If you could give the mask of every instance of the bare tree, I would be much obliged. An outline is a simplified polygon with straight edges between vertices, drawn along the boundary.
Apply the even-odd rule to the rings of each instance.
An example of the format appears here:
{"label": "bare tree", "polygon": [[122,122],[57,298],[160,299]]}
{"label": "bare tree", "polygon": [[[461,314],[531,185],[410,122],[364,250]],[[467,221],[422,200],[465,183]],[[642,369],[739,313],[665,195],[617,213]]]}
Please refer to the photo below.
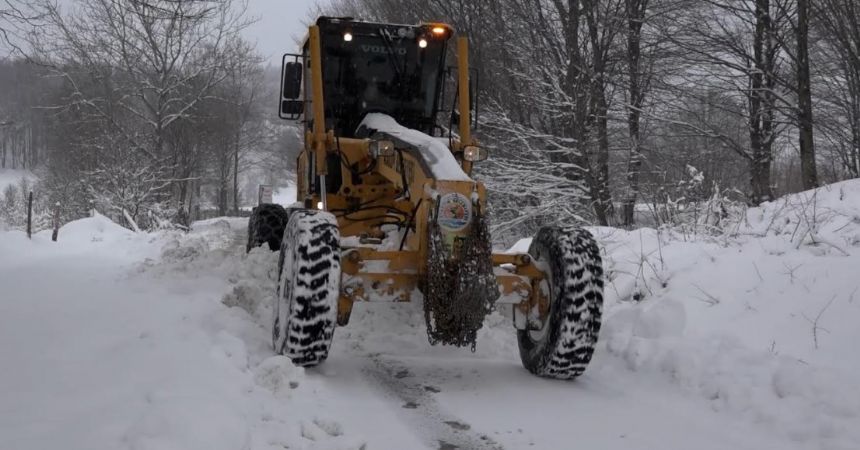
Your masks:
{"label": "bare tree", "polygon": [[[684,97],[694,96],[701,101],[712,99],[718,101],[713,106],[746,120],[747,136],[740,141],[731,135],[733,131],[706,123],[684,120],[691,132],[718,140],[728,149],[735,152],[747,161],[749,167],[750,201],[754,204],[774,199],[771,177],[775,143],[780,129],[779,110],[793,108],[793,102],[789,97],[790,87],[782,75],[784,26],[787,19],[770,0],[756,0],[749,2],[721,2],[708,0],[679,11],[673,23],[665,29],[666,37],[684,52],[680,62],[685,69],[674,87]],[[682,102],[676,106],[683,111]]]}
{"label": "bare tree", "polygon": [[[65,68],[72,66],[85,67],[103,82],[104,93],[101,98],[92,98],[81,92],[77,102],[124,134],[137,150],[154,160],[162,157],[166,131],[172,123],[186,115],[227,76],[225,70],[228,42],[239,38],[238,32],[246,25],[240,12],[235,12],[232,0],[207,0],[185,1],[155,0],[144,2],[133,0],[91,0],[80,4],[77,14],[64,14],[50,0],[40,3],[37,10],[45,16],[51,31],[31,42],[40,61],[52,67],[74,87],[81,81]],[[143,134],[117,119],[117,109],[138,119],[149,130]]]}
{"label": "bare tree", "polygon": [[18,44],[17,33],[24,24],[37,18],[26,13],[26,9],[19,0],[0,0],[0,45],[8,46],[10,50],[18,50]]}
{"label": "bare tree", "polygon": [[642,40],[641,36],[650,0],[625,0],[625,15],[627,23],[626,53],[628,104],[627,121],[629,137],[629,154],[626,175],[626,187],[627,193],[622,200],[621,215],[621,223],[628,227],[634,225],[634,208],[639,195],[640,172],[643,160],[641,149],[642,142],[640,130],[641,122],[641,113],[648,81],[647,75],[643,74],[642,53]]}
{"label": "bare tree", "polygon": [[[182,194],[173,202],[171,186],[190,177],[190,165],[199,160],[199,145],[183,138],[179,128],[193,123],[200,106],[229,75],[229,68],[237,58],[247,58],[249,53],[235,51],[235,43],[241,41],[240,31],[248,23],[243,19],[244,7],[229,0],[174,1],[170,0],[91,0],[79,2],[73,12],[66,13],[50,0],[40,0],[30,9],[41,17],[39,33],[29,37],[31,59],[50,69],[64,84],[69,93],[53,109],[59,113],[70,114],[78,123],[98,124],[86,146],[99,151],[96,165],[88,169],[92,180],[92,188],[105,203],[116,199],[121,210],[120,220],[136,222],[144,204],[161,205],[144,213],[172,216],[185,200]],[[107,176],[128,163],[132,163],[128,177],[115,180]],[[127,198],[133,198],[136,203],[129,207]],[[138,193],[131,197],[124,194],[132,191]]]}
{"label": "bare tree", "polygon": [[819,100],[824,103],[832,105],[833,112],[828,114],[826,119],[818,121],[820,127],[825,131],[824,136],[837,151],[832,161],[838,161],[841,168],[847,172],[848,176],[860,177],[860,30],[860,8],[852,0],[822,0],[814,4],[813,14],[822,39],[818,48],[821,55],[817,64],[820,74],[817,78],[825,91]]}
{"label": "bare tree", "polygon": [[[609,176],[609,118],[612,74],[618,68],[613,49],[623,25],[622,17],[623,1],[599,2],[587,0],[570,2],[529,0],[513,0],[497,15],[499,28],[507,38],[502,55],[505,66],[499,71],[507,76],[496,82],[507,87],[497,91],[499,105],[510,113],[499,114],[520,125],[511,129],[522,130],[522,139],[532,140],[530,147],[540,149],[555,169],[540,165],[534,167],[546,176],[555,175],[568,186],[581,186],[586,190],[577,195],[565,197],[571,211],[588,214],[580,205],[585,200],[597,222],[605,225],[613,221],[613,207]],[[501,158],[508,156],[505,152],[498,153]],[[512,147],[508,153],[521,151]]]}
{"label": "bare tree", "polygon": [[796,50],[796,69],[798,104],[799,145],[803,186],[806,190],[818,187],[818,178],[816,166],[813,121],[813,110],[808,43],[809,39],[809,0],[796,0],[797,14],[795,28]]}

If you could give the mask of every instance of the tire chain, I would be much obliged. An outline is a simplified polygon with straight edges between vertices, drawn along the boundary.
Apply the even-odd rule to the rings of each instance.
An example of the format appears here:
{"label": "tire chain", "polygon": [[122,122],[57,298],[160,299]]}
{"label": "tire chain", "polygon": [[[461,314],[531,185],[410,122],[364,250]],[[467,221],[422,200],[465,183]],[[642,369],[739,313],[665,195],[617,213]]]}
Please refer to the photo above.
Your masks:
{"label": "tire chain", "polygon": [[429,342],[433,345],[439,343],[461,347],[469,345],[475,351],[477,332],[482,326],[486,316],[493,308],[495,302],[500,294],[492,266],[492,250],[487,222],[484,215],[477,211],[462,247],[461,254],[452,258],[445,245],[440,226],[436,220],[432,220],[429,229],[429,248],[427,266],[427,283],[424,299],[424,310]]}

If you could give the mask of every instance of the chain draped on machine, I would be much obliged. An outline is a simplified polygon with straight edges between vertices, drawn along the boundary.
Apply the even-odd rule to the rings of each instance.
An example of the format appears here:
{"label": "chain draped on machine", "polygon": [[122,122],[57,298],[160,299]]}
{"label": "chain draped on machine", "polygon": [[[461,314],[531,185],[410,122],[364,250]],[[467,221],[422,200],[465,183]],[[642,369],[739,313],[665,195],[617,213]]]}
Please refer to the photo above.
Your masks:
{"label": "chain draped on machine", "polygon": [[439,343],[461,347],[469,345],[474,353],[478,329],[482,327],[485,317],[492,309],[495,301],[500,295],[492,265],[492,250],[487,221],[479,206],[475,204],[475,213],[469,226],[469,231],[459,249],[448,249],[438,222],[438,202],[437,210],[429,225],[429,243],[427,267],[427,284],[424,295],[424,310],[429,342],[434,345]]}

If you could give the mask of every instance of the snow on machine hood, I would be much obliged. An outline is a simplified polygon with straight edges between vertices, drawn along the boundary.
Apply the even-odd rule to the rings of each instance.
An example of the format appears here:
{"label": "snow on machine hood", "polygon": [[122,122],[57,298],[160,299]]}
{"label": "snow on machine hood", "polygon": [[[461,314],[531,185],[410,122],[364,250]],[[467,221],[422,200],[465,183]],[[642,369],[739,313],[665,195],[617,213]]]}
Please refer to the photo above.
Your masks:
{"label": "snow on machine hood", "polygon": [[449,181],[471,181],[470,177],[466,174],[448,147],[442,142],[419,131],[407,128],[397,123],[395,119],[383,113],[368,113],[358,127],[362,126],[382,132],[416,147],[426,162],[435,179]]}

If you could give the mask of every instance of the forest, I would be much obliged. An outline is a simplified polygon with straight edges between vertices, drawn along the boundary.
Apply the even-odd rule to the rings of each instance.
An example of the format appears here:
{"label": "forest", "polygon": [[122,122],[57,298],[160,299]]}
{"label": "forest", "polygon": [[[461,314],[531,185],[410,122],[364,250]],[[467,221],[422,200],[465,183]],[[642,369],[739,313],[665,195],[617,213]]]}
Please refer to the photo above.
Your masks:
{"label": "forest", "polygon": [[[731,212],[770,201],[781,195],[860,176],[860,6],[852,0],[386,0],[336,0],[320,3],[318,13],[392,23],[445,22],[470,39],[472,65],[477,68],[480,110],[476,135],[492,156],[476,168],[491,194],[493,238],[505,244],[544,225],[586,223],[625,227],[691,224],[702,230],[717,227]],[[27,168],[39,173],[38,198],[44,212],[59,201],[64,221],[82,217],[94,208],[132,229],[182,225],[203,216],[235,214],[256,202],[257,183],[284,184],[299,147],[299,124],[277,120],[278,67],[268,67],[240,32],[252,21],[238,0],[77,0],[72,8],[60,8],[49,0],[30,2],[0,1],[0,30],[11,52],[0,64],[0,163],[7,168]],[[6,206],[22,201],[22,189],[10,188],[1,200]]]}
{"label": "forest", "polygon": [[[280,70],[267,65],[240,33],[250,22],[241,3],[229,1],[130,1],[98,0],[76,2],[65,9],[50,1],[30,3],[8,3],[4,12],[7,41],[15,51],[0,63],[0,85],[10,88],[0,91],[0,168],[29,169],[40,176],[36,196],[37,224],[42,224],[53,205],[60,203],[62,222],[88,216],[92,208],[135,230],[184,225],[197,218],[240,214],[243,204],[256,199],[256,184],[282,182],[289,164],[284,150],[297,143],[296,125],[278,121],[274,108]],[[21,225],[25,188],[11,186],[4,194],[6,220]],[[241,175],[253,169],[255,180]]]}

